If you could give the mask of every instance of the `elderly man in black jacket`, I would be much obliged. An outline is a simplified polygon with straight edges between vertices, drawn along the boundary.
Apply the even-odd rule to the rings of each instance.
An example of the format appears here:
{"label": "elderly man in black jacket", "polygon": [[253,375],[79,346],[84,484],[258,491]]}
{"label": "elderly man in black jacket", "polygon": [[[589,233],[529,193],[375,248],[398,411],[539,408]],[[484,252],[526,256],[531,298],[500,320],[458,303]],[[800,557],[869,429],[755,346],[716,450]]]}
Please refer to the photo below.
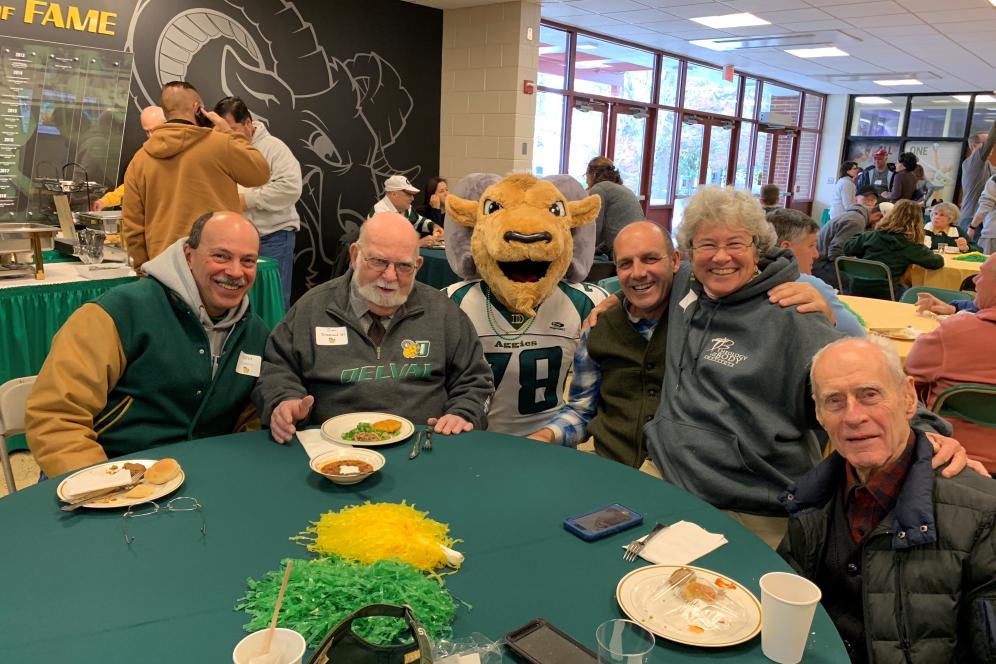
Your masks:
{"label": "elderly man in black jacket", "polygon": [[924,434],[908,425],[917,403],[912,379],[905,376],[894,347],[883,340],[847,338],[828,345],[815,355],[810,378],[817,415],[836,451],[781,497],[792,516],[779,552],[798,571],[821,587],[824,605],[841,634],[853,662],[893,663],[996,662],[996,482],[969,471],[946,479],[931,468],[932,446]]}

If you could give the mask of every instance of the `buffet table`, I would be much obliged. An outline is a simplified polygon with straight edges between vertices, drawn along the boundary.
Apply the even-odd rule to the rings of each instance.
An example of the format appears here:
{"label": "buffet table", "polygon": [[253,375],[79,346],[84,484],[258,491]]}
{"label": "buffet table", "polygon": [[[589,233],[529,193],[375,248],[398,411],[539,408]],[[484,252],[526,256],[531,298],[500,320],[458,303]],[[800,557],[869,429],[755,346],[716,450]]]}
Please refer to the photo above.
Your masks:
{"label": "buffet table", "polygon": [[[52,337],[77,308],[115,286],[134,280],[134,276],[119,278],[98,279],[82,277],[77,269],[83,265],[76,262],[55,262],[45,264],[46,279],[38,281],[32,277],[12,280],[0,280],[0,328],[3,332],[4,343],[0,346],[0,384],[12,378],[37,374],[48,353]],[[264,258],[259,261],[256,280],[249,294],[254,310],[271,328],[284,317],[284,308],[278,267],[275,261]]]}
{"label": "buffet table", "polygon": [[[759,596],[758,578],[766,572],[789,567],[761,541],[720,512],[671,485],[627,467],[571,449],[485,432],[434,438],[434,449],[410,461],[406,444],[378,448],[388,459],[384,469],[358,486],[338,486],[311,471],[301,444],[275,445],[264,431],[182,443],[149,450],[141,458],[175,457],[187,475],[176,495],[196,497],[204,507],[208,534],[202,538],[196,514],[158,514],[128,528],[138,537],[129,548],[122,535],[121,510],[60,512],[55,495],[58,477],[0,500],[0,516],[8,552],[17,552],[0,601],[0,661],[147,662],[230,662],[232,648],[243,636],[248,616],[232,609],[247,590],[246,580],[278,568],[282,558],[308,559],[313,555],[290,539],[324,512],[363,502],[408,502],[449,526],[467,560],[459,571],[446,577],[446,587],[460,603],[453,629],[457,639],[478,631],[495,640],[534,617],[544,617],[592,648],[597,624],[623,615],[615,600],[616,583],[642,563],[625,563],[620,547],[658,521],[688,520],[726,536],[729,542],[693,564],[727,574]],[[590,544],[563,529],[563,519],[616,501],[644,514],[644,525]],[[765,662],[758,637],[738,646],[713,650],[659,640],[649,662],[716,661]],[[827,614],[818,607],[804,659],[808,664],[848,663],[848,656]]]}
{"label": "buffet table", "polygon": [[978,274],[981,268],[982,262],[974,262],[966,260],[958,260],[959,254],[943,254],[944,265],[941,269],[929,270],[917,265],[911,265],[909,274],[912,286],[926,286],[956,291],[961,290],[961,285],[965,278],[972,277]]}

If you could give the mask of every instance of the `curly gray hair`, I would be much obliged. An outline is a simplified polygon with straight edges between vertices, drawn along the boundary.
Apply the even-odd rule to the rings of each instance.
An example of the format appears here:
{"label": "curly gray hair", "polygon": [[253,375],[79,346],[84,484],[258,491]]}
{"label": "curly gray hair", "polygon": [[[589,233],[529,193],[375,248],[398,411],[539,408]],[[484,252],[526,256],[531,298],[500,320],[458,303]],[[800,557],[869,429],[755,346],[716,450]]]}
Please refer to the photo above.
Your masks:
{"label": "curly gray hair", "polygon": [[701,188],[691,197],[683,215],[683,220],[677,235],[679,247],[684,252],[690,252],[692,248],[692,240],[703,225],[723,224],[733,228],[743,228],[751,235],[755,244],[755,253],[759,257],[767,253],[776,243],[775,232],[766,219],[765,214],[759,203],[748,192],[725,187],[711,186]]}

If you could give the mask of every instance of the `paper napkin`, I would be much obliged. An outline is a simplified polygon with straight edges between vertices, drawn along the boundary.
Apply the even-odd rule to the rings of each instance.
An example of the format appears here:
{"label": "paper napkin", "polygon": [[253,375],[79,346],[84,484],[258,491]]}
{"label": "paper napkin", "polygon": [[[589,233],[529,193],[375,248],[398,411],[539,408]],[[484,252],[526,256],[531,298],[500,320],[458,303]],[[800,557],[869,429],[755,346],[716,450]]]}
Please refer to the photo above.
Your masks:
{"label": "paper napkin", "polygon": [[327,452],[351,446],[343,445],[330,441],[323,437],[319,428],[314,429],[298,430],[296,434],[298,439],[308,455],[312,459]]}
{"label": "paper napkin", "polygon": [[727,543],[727,539],[721,534],[710,533],[693,522],[678,521],[656,535],[639,555],[644,559],[652,563],[661,564],[686,565]]}

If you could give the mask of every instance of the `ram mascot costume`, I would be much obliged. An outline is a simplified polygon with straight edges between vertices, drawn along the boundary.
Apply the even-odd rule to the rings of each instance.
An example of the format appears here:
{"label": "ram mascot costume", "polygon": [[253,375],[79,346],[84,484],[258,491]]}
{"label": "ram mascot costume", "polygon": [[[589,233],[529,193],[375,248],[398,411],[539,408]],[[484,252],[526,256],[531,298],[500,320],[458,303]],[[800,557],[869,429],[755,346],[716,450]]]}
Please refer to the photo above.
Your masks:
{"label": "ram mascot costume", "polygon": [[447,287],[447,292],[475,325],[494,375],[495,393],[488,416],[490,430],[524,437],[542,428],[564,405],[565,384],[586,316],[606,295],[601,288],[580,282],[592,267],[595,240],[594,223],[601,204],[598,196],[586,196],[580,184],[567,174],[540,179],[528,174],[513,174],[503,178],[488,174],[473,174],[462,179],[447,198],[446,235],[448,261],[463,281]]}

